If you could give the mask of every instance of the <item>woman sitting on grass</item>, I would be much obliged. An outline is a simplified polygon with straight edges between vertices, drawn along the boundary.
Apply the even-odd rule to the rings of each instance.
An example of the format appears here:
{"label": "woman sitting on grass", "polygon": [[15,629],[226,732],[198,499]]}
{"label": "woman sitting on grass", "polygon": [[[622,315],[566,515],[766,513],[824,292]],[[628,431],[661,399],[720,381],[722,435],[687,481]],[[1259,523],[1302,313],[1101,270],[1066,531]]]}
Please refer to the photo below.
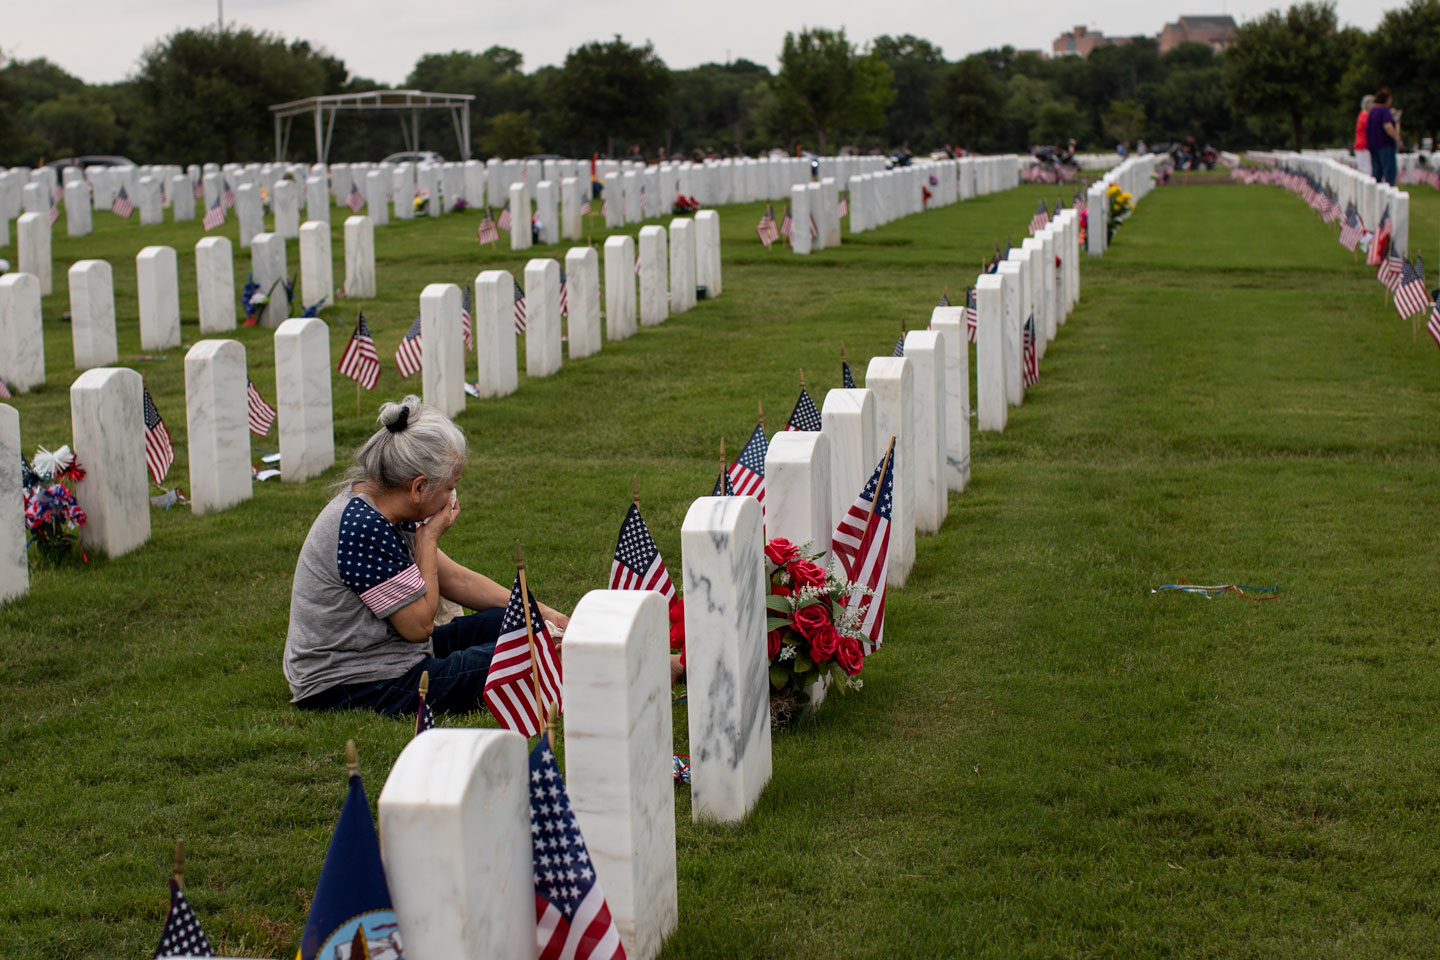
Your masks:
{"label": "woman sitting on grass", "polygon": [[[416,712],[421,672],[431,674],[427,701],[436,711],[462,713],[481,708],[484,686],[510,589],[449,559],[437,544],[460,513],[455,491],[463,466],[467,443],[464,434],[444,413],[412,396],[380,407],[381,427],[362,448],[338,492],[311,527],[297,561],[283,668],[295,704],[303,709],[367,708],[390,716]],[[441,597],[477,612],[436,627],[434,621]],[[562,629],[569,623],[566,616],[540,603],[541,615]]]}

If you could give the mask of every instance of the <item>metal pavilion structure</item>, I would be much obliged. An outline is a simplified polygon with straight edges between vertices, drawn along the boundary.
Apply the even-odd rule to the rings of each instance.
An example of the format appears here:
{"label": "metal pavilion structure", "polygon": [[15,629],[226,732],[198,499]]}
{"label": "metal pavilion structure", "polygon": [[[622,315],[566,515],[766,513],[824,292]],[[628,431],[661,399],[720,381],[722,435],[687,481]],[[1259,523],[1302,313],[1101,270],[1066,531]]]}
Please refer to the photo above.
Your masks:
{"label": "metal pavilion structure", "polygon": [[319,162],[327,163],[333,136],[335,117],[342,111],[391,111],[398,114],[407,150],[419,152],[419,115],[421,111],[449,110],[456,135],[462,160],[470,160],[470,108],[474,95],[427,92],[412,90],[377,90],[359,93],[316,96],[269,106],[274,122],[276,162],[283,161],[289,146],[290,134],[296,117],[313,117],[316,154]]}

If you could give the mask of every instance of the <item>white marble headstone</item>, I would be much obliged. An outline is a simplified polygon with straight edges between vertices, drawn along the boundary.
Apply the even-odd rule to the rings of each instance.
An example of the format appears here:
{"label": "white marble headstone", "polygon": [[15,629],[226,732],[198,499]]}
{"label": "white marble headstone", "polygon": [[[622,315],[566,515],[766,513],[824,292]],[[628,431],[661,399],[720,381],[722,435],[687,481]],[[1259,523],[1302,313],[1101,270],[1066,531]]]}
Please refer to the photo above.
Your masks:
{"label": "white marble headstone", "polygon": [[978,276],[976,283],[977,320],[976,363],[977,428],[983,431],[1004,432],[1008,417],[1008,405],[1005,392],[1004,349],[1005,295],[1007,287],[1004,276],[995,273]]}
{"label": "white marble headstone", "polygon": [[195,249],[197,291],[200,333],[217,333],[236,329],[237,314],[232,247],[230,240],[222,236],[204,238],[197,242]]}
{"label": "white marble headstone", "polygon": [[189,493],[193,511],[200,514],[219,511],[251,497],[252,491],[248,413],[246,352],[239,341],[210,339],[197,342],[185,355],[186,406],[190,488]]}
{"label": "white marble headstone", "polygon": [[531,227],[530,194],[528,184],[521,182],[511,183],[509,190],[509,200],[511,220],[510,247],[511,251],[521,251],[530,249],[533,243]]}
{"label": "white marble headstone", "polygon": [[668,648],[669,618],[665,597],[654,591],[597,590],[586,593],[573,612],[563,646],[566,774],[570,801],[628,958],[647,960],[659,954],[662,942],[678,923],[673,773],[670,758],[674,750]]}
{"label": "white marble headstone", "polygon": [[477,388],[482,397],[500,397],[514,392],[518,385],[518,374],[514,309],[514,279],[508,271],[491,270],[482,272],[475,279],[473,322],[478,365]]}
{"label": "white marble headstone", "polygon": [[75,368],[83,370],[115,363],[118,358],[115,305],[113,291],[113,273],[110,263],[100,260],[81,260],[72,265],[68,273],[72,323],[72,342]]}
{"label": "white marble headstone", "polygon": [[625,340],[636,332],[636,285],[634,273],[635,255],[634,239],[626,234],[606,238],[604,249],[605,292],[606,314],[606,338],[611,341]]}
{"label": "white marble headstone", "polygon": [[791,245],[793,253],[800,255],[808,255],[812,249],[811,239],[808,227],[809,221],[810,205],[808,189],[803,183],[791,186],[790,202],[792,218],[792,232]]}
{"label": "white marble headstone", "polygon": [[331,234],[329,222],[312,220],[302,224],[299,230],[300,280],[300,294],[302,303],[305,308],[322,302],[326,308],[335,304]]}
{"label": "white marble headstone", "polygon": [[834,524],[830,471],[830,439],[821,432],[783,430],[770,439],[765,460],[766,535],[769,539],[784,538],[803,548],[808,543],[807,553],[819,553],[818,565],[828,569],[830,556],[829,551]]}
{"label": "white marble headstone", "polygon": [[273,329],[289,317],[289,303],[284,284],[287,277],[287,262],[285,238],[275,233],[259,233],[251,240],[253,281],[259,286],[259,292],[268,296],[268,300],[257,316],[262,327]]}
{"label": "white marble headstone", "polygon": [[316,175],[306,177],[306,207],[305,218],[310,221],[322,222],[328,225],[330,221],[330,198],[325,177]]}
{"label": "white marble headstone", "polygon": [[705,497],[696,500],[689,509],[681,530],[685,613],[692,820],[732,823],[742,821],[753,807],[772,772],[765,600],[768,590],[763,551],[762,515],[758,502],[752,497]]}
{"label": "white marble headstone", "polygon": [[341,292],[350,299],[368,299],[376,296],[377,284],[374,241],[374,228],[369,216],[349,216],[345,222],[345,282]]}
{"label": "white marble headstone", "polygon": [[668,317],[670,304],[668,260],[666,247],[667,235],[664,227],[655,225],[641,227],[639,235],[639,318],[642,326],[657,326]]}
{"label": "white marble headstone", "polygon": [[559,209],[559,199],[556,184],[549,180],[542,180],[536,186],[536,215],[539,225],[540,243],[548,245],[558,243],[560,238]]}
{"label": "white marble headstone", "polygon": [[[897,437],[891,468],[894,476],[888,561],[886,569],[888,585],[904,587],[915,558],[915,487],[916,463],[914,446],[915,436],[915,362],[908,357],[877,357],[870,359],[865,376],[866,388],[872,393],[875,403],[877,447],[880,438]],[[847,509],[854,499],[854,495],[845,505]]]}
{"label": "white marble headstone", "polygon": [[70,387],[73,447],[83,459],[86,476],[73,487],[78,503],[88,516],[88,522],[80,528],[80,541],[88,548],[101,550],[115,558],[145,543],[150,535],[149,477],[146,465],[141,375],[131,369],[102,367],[83,372]]}
{"label": "white marble headstone", "polygon": [[284,482],[299,482],[319,474],[334,463],[334,442],[329,332],[328,324],[316,317],[287,319],[274,332],[274,347],[276,371],[278,430],[281,477]]}
{"label": "white marble headstone", "polygon": [[90,188],[83,180],[67,182],[64,189],[67,230],[68,237],[88,236],[93,230],[93,213],[91,205]]}
{"label": "white marble headstone", "polygon": [[833,389],[827,392],[822,407],[822,432],[829,438],[831,454],[832,509],[837,520],[854,503],[872,474],[878,459],[874,398],[868,389],[857,389]]}
{"label": "white marble headstone", "polygon": [[670,311],[675,314],[685,313],[696,305],[696,257],[695,224],[691,218],[673,218],[669,228],[670,252]]}
{"label": "white marble headstone", "polygon": [[945,471],[946,420],[945,362],[943,334],[934,331],[910,331],[905,337],[905,357],[915,364],[915,512],[917,531],[937,533],[949,509]]}
{"label": "white marble headstone", "polygon": [[16,272],[0,276],[0,378],[13,393],[23,393],[45,382],[44,339],[39,281],[30,273]]}
{"label": "white marble headstone", "polygon": [[719,214],[713,210],[703,210],[696,213],[694,219],[695,223],[697,286],[705,286],[707,298],[713,300],[723,292]]}
{"label": "white marble headstone", "polygon": [[[29,578],[24,505],[21,481],[21,457],[23,453],[18,410],[0,402],[0,605],[28,594]],[[673,828],[670,839],[673,846]]]}
{"label": "white marble headstone", "polygon": [[946,407],[945,468],[946,485],[950,491],[964,491],[970,476],[969,400],[969,356],[966,311],[964,307],[937,307],[932,310],[931,328],[943,334],[945,347]]}
{"label": "white marble headstone", "polygon": [[234,208],[239,224],[239,243],[242,249],[251,246],[254,237],[264,231],[264,213],[258,185],[246,183],[235,189],[235,204]]}
{"label": "white marble headstone", "polygon": [[526,331],[526,374],[531,377],[549,376],[559,371],[562,360],[562,332],[559,308],[559,263],[552,259],[532,259],[525,266]]}
{"label": "white marble headstone", "polygon": [[461,321],[462,290],[454,283],[432,283],[425,287],[420,298],[423,398],[426,403],[436,406],[448,416],[455,416],[464,410],[466,398],[465,389],[465,353]]}
{"label": "white marble headstone", "polygon": [[18,263],[20,271],[36,277],[39,283],[42,296],[48,296],[53,293],[51,235],[48,214],[32,213],[22,213],[17,222]]}
{"label": "white marble headstone", "polygon": [[568,355],[571,360],[586,357],[599,352],[602,344],[600,301],[599,258],[594,248],[588,247],[574,247],[567,252],[565,263],[568,314],[567,332]]}
{"label": "white marble headstone", "polygon": [[181,344],[177,254],[174,248],[166,246],[149,246],[142,249],[136,258],[140,337],[142,350],[159,352]]}
{"label": "white marble headstone", "polygon": [[1022,328],[1027,304],[1028,282],[1028,261],[1009,260],[999,263],[998,272],[1005,290],[1002,302],[1003,311],[1001,329],[1004,386],[1007,403],[1012,406],[1018,406],[1023,402],[1022,355]]}

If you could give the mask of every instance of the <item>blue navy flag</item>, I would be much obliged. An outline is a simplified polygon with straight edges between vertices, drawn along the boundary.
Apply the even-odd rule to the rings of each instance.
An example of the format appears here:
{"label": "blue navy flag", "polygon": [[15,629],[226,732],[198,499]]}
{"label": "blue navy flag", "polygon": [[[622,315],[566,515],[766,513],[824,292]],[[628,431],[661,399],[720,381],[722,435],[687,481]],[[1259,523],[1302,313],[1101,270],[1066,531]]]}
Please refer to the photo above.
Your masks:
{"label": "blue navy flag", "polygon": [[820,413],[803,385],[786,427],[787,430],[800,430],[817,432],[822,429],[823,423]]}
{"label": "blue navy flag", "polygon": [[402,955],[397,924],[380,854],[379,843],[362,780],[357,772],[351,772],[348,790],[319,878],[296,960],[325,960],[338,955],[336,947],[353,943],[361,927],[367,944],[391,947],[396,956]]}

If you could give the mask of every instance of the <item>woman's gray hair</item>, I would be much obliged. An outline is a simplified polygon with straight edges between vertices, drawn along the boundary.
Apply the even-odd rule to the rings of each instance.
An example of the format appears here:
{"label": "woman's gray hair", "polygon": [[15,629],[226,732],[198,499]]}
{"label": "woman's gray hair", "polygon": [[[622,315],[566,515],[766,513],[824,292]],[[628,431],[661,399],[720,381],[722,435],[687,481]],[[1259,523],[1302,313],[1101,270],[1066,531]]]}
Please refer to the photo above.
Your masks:
{"label": "woman's gray hair", "polygon": [[1363,112],[1370,110],[1374,104],[1375,98],[1373,94],[1367,94],[1362,97],[1360,109]]}
{"label": "woman's gray hair", "polygon": [[408,395],[400,403],[386,403],[381,406],[378,419],[382,426],[362,447],[356,455],[356,463],[346,474],[343,485],[363,482],[382,490],[409,485],[416,477],[422,476],[441,483],[458,474],[463,464],[467,446],[465,435],[453,421],[436,407],[422,402],[416,395]]}

